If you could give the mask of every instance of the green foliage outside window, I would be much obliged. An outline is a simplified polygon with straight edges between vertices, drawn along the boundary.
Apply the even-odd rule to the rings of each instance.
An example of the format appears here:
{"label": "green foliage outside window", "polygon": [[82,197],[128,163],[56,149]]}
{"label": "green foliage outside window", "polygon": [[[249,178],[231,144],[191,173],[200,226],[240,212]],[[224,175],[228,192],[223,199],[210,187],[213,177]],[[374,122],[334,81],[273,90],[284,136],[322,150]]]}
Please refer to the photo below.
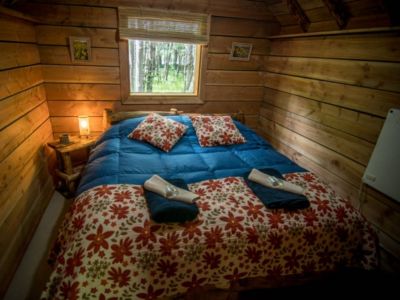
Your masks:
{"label": "green foliage outside window", "polygon": [[130,88],[131,93],[183,93],[194,94],[196,86],[195,83],[197,75],[196,73],[197,46],[193,44],[136,40],[129,40]]}

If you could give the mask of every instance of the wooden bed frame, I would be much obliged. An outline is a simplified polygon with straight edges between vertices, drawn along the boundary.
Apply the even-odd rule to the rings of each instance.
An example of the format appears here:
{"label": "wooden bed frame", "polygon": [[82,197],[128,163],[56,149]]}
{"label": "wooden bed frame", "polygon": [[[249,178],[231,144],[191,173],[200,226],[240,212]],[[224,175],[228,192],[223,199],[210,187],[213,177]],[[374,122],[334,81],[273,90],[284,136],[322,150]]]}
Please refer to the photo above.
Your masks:
{"label": "wooden bed frame", "polygon": [[[231,285],[230,289],[221,289],[211,286],[203,286],[192,290],[188,292],[183,296],[176,299],[195,300],[200,300],[204,299],[211,300],[235,300],[240,298],[240,292],[247,291],[265,289],[272,289],[289,287],[300,286],[331,279],[334,272],[331,272],[325,272],[310,274],[286,276],[266,277],[260,277],[240,279]],[[260,292],[260,299],[264,299],[264,296],[267,296],[268,292]]]}
{"label": "wooden bed frame", "polygon": [[[189,115],[199,115],[199,113],[185,113],[175,108],[172,108],[168,111],[128,111],[114,112],[110,109],[105,109],[103,113],[103,130],[108,129],[111,125],[130,118],[145,116],[151,113],[156,113],[162,115],[180,115],[184,114]],[[234,119],[240,122],[245,124],[244,112],[240,111],[236,113],[223,113],[225,114],[217,113],[211,113],[206,115],[230,115]]]}

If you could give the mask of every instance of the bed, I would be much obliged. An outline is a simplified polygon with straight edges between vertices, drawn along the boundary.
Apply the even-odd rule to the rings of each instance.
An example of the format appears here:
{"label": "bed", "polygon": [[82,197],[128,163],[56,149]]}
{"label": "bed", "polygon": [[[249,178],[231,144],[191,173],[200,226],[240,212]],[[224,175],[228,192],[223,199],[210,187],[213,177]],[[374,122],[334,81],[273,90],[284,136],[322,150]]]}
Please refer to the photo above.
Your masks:
{"label": "bed", "polygon": [[[266,286],[285,278],[301,278],[330,272],[342,267],[373,269],[377,266],[375,233],[357,210],[317,177],[274,150],[270,144],[246,126],[235,121],[237,127],[246,139],[244,144],[201,148],[190,120],[186,115],[167,116],[188,126],[187,132],[171,151],[166,153],[144,142],[128,139],[127,136],[145,117],[128,118],[113,125],[100,137],[91,153],[86,169],[79,185],[76,198],[65,218],[52,254],[54,269],[43,295],[42,299],[165,299],[186,296],[191,300],[198,291],[212,290],[235,291],[256,286],[262,282]],[[142,185],[153,173],[168,179],[185,179],[190,190],[201,197],[195,202],[199,209],[199,216],[193,222],[159,224],[150,220]],[[272,168],[283,174],[285,180],[306,187],[310,208],[292,211],[266,208],[248,186],[242,176],[253,168]]]}

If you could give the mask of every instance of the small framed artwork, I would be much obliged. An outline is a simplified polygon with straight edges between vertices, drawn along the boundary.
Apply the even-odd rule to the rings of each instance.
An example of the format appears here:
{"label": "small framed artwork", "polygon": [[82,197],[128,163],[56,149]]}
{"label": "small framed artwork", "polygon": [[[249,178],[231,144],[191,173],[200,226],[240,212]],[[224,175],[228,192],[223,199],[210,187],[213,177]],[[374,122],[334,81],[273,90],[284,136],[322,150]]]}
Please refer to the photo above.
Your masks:
{"label": "small framed artwork", "polygon": [[239,60],[246,61],[250,60],[250,57],[252,49],[252,44],[242,43],[236,43],[235,41],[232,45],[230,56],[230,60]]}
{"label": "small framed artwork", "polygon": [[70,38],[69,36],[70,53],[72,62],[87,62],[91,60],[91,42],[89,37],[77,37],[71,36]]}

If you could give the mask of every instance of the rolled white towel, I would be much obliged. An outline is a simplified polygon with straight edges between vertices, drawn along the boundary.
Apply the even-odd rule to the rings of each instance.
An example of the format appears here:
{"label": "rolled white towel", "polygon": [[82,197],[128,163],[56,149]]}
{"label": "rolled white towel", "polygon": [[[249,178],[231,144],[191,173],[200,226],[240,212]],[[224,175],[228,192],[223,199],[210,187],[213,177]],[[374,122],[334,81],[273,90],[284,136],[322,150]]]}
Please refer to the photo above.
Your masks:
{"label": "rolled white towel", "polygon": [[302,187],[294,184],[273,176],[264,173],[256,169],[252,169],[248,177],[249,180],[253,181],[269,188],[273,188],[282,190],[293,193],[298,194],[304,195],[305,189]]}
{"label": "rolled white towel", "polygon": [[154,175],[144,183],[144,188],[150,191],[158,194],[168,199],[177,200],[185,202],[190,204],[194,202],[199,196],[198,195],[184,189],[175,186],[171,184],[167,181],[157,175]]}

